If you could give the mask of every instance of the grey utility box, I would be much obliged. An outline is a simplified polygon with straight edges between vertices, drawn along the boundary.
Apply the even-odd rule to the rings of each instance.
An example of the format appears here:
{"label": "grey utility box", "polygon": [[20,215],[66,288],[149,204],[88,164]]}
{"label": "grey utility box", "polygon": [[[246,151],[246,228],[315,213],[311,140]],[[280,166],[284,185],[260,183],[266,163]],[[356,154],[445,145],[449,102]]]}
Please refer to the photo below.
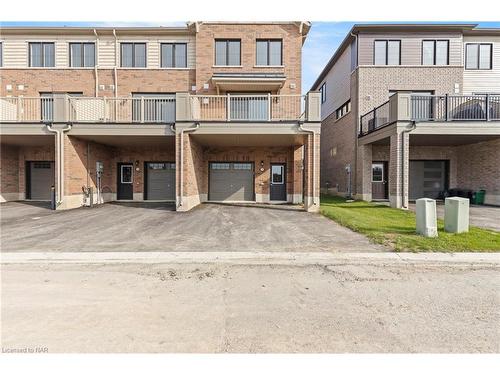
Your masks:
{"label": "grey utility box", "polygon": [[455,197],[445,198],[445,232],[457,233],[468,232],[469,230],[469,199],[467,198]]}
{"label": "grey utility box", "polygon": [[437,224],[436,205],[436,201],[432,199],[426,198],[416,199],[416,233],[428,237],[438,237]]}

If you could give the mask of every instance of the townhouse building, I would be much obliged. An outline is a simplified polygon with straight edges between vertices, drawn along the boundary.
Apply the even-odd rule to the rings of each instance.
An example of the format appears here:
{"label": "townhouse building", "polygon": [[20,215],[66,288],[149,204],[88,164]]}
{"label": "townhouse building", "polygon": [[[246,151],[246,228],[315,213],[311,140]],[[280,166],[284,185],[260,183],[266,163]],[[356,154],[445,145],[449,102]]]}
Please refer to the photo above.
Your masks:
{"label": "townhouse building", "polygon": [[473,24],[397,24],[373,25],[355,25],[345,38],[311,88],[320,91],[322,104],[321,167],[321,187],[323,191],[368,200],[389,200],[392,207],[408,207],[408,201],[424,197],[442,199],[447,193],[456,194],[452,189],[475,190],[486,190],[485,203],[500,205],[500,29],[482,29]]}
{"label": "townhouse building", "polygon": [[192,22],[183,27],[128,28],[4,27],[0,34],[0,138],[1,144],[0,197],[2,201],[19,200],[48,200],[55,194],[57,210],[112,201],[173,201],[178,211],[186,211],[205,201],[279,203],[303,203],[306,210],[315,212],[319,206],[320,93],[301,94],[301,49],[310,27],[309,22],[266,22],[260,23]]}

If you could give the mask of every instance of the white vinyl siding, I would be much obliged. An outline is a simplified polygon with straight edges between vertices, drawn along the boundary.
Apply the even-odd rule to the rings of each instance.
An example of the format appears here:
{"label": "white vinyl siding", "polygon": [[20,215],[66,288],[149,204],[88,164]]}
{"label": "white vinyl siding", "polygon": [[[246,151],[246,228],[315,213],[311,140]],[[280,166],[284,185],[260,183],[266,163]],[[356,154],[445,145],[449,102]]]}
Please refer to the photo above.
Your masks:
{"label": "white vinyl siding", "polygon": [[491,69],[464,69],[463,92],[464,94],[469,95],[476,93],[483,93],[500,94],[500,36],[471,36],[464,36],[464,57],[465,62],[470,63],[467,59],[467,51],[469,50],[469,46],[473,44],[488,44],[492,45],[492,64]]}

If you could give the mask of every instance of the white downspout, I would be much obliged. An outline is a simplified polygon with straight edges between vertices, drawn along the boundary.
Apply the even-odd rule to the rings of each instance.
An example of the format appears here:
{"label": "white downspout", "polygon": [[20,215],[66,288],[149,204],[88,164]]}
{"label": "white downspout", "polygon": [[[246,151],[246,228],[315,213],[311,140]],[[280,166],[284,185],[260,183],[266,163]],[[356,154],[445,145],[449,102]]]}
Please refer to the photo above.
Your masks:
{"label": "white downspout", "polygon": [[180,185],[179,190],[180,194],[179,203],[178,207],[181,207],[183,204],[183,190],[184,192],[183,185],[183,157],[184,159],[183,152],[183,148],[184,150],[183,143],[183,137],[185,132],[193,132],[197,130],[200,126],[200,124],[196,122],[195,127],[196,128],[183,129],[181,130],[180,135],[180,160],[179,173]]}
{"label": "white downspout", "polygon": [[302,123],[299,123],[299,129],[304,132],[308,133],[312,135],[312,143],[313,147],[312,154],[312,174],[311,172],[312,180],[312,199],[313,205],[317,205],[317,202],[315,194],[316,190],[315,171],[316,148],[315,145],[315,132],[312,130],[308,129],[304,129]]}
{"label": "white downspout", "polygon": [[[61,167],[59,159],[57,163],[56,174],[56,202],[60,202],[61,198],[61,192],[60,188],[61,176],[60,169]],[[48,131],[55,134],[55,139],[56,153],[58,158],[60,159],[60,148],[59,135],[59,131],[55,129],[53,129],[51,124],[47,124],[46,127],[47,131]]]}
{"label": "white downspout", "polygon": [[98,76],[99,48],[99,40],[98,36],[97,31],[96,29],[93,29],[94,34],[96,38],[95,55],[95,63],[94,67],[95,77],[95,97],[98,97],[98,86],[99,88],[98,81]]}
{"label": "white downspout", "polygon": [[115,39],[115,55],[114,74],[114,96],[117,97],[118,95],[118,85],[117,76],[118,56],[118,39],[116,33],[116,29],[113,29],[113,35]]}
{"label": "white downspout", "polygon": [[59,135],[60,141],[60,152],[61,158],[60,163],[61,173],[60,171],[61,177],[61,181],[60,185],[61,187],[60,202],[58,202],[58,204],[62,203],[64,196],[64,133],[68,132],[72,127],[73,126],[69,123],[66,127],[61,130],[60,131]]}

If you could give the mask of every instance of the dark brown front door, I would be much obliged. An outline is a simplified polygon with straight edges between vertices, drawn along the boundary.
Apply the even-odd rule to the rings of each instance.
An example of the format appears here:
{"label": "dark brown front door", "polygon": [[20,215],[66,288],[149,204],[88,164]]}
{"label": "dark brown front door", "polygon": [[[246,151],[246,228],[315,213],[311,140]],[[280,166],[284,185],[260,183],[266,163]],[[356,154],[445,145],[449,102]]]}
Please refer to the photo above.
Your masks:
{"label": "dark brown front door", "polygon": [[372,162],[372,176],[371,174],[372,181],[372,199],[388,199],[388,181],[387,177],[388,167],[387,169],[388,162]]}

